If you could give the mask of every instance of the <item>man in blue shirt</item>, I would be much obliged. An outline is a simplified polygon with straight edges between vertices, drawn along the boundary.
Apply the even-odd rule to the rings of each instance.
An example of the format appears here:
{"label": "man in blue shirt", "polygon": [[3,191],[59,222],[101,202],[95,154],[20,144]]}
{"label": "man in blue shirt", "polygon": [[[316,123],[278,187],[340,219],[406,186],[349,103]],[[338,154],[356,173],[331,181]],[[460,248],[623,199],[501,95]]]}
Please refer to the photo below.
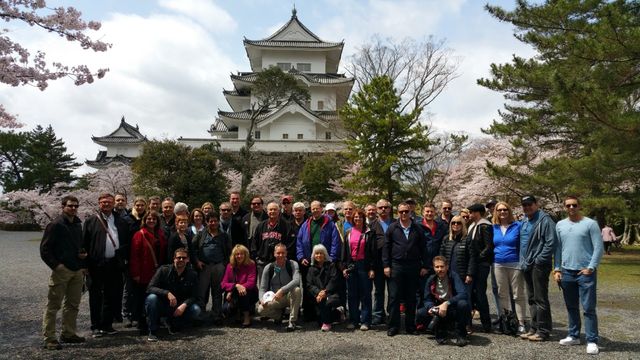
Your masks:
{"label": "man in blue shirt", "polygon": [[556,230],[559,239],[554,261],[554,279],[561,285],[568,314],[568,336],[559,341],[560,345],[580,345],[580,333],[581,323],[579,311],[579,300],[584,310],[587,353],[594,355],[599,353],[598,344],[598,330],[596,308],[596,295],[597,275],[596,270],[603,255],[603,242],[597,222],[581,214],[578,197],[570,196],[563,201],[569,217],[557,223]]}

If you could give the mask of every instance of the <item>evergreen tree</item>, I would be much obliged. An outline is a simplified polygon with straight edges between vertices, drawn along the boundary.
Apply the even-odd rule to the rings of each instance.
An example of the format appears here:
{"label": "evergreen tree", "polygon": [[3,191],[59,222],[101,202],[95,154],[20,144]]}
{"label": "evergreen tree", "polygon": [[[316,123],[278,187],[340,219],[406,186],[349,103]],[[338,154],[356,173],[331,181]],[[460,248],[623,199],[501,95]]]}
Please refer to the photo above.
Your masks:
{"label": "evergreen tree", "polygon": [[26,155],[26,145],[28,137],[24,131],[18,133],[11,131],[6,132],[0,131],[0,184],[6,192],[20,189],[23,184],[24,162]]}
{"label": "evergreen tree", "polygon": [[302,184],[301,194],[297,195],[309,200],[318,200],[322,202],[327,202],[334,201],[340,198],[338,194],[331,190],[329,185],[331,180],[338,180],[343,176],[343,172],[340,166],[345,161],[345,157],[341,154],[328,154],[320,157],[310,159],[305,163],[300,175],[300,179]]}
{"label": "evergreen tree", "polygon": [[360,164],[358,172],[347,186],[355,190],[365,190],[370,195],[368,200],[373,201],[378,198],[383,197],[393,202],[394,195],[400,191],[403,176],[410,170],[414,170],[423,163],[423,158],[419,155],[418,150],[427,150],[431,144],[428,128],[419,122],[420,107],[406,114],[400,112],[401,99],[397,94],[392,81],[388,76],[373,77],[370,83],[363,85],[362,90],[355,94],[349,103],[341,109],[340,116],[347,134],[346,140],[351,160]]}
{"label": "evergreen tree", "polygon": [[511,23],[516,27],[516,38],[530,45],[538,52],[531,60],[515,56],[511,63],[491,66],[491,78],[477,81],[480,85],[505,94],[507,101],[504,111],[500,112],[501,118],[484,131],[497,137],[509,139],[514,147],[508,165],[500,166],[490,163],[488,168],[494,176],[518,182],[521,188],[559,202],[566,193],[580,194],[589,199],[587,203],[602,222],[607,209],[620,208],[621,202],[631,205],[629,209],[637,218],[638,189],[640,174],[640,40],[640,1],[568,0],[555,0],[533,5],[521,0],[513,11],[506,11],[500,7],[486,6],[487,10],[499,20]]}

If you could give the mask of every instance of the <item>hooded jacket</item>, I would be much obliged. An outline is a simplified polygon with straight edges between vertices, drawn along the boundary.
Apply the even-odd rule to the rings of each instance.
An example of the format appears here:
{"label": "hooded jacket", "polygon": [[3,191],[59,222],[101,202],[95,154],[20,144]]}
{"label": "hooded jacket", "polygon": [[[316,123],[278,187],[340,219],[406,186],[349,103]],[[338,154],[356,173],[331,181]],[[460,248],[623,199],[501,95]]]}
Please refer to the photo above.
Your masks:
{"label": "hooded jacket", "polygon": [[523,270],[528,270],[534,265],[552,265],[553,255],[557,246],[556,225],[551,216],[542,210],[538,210],[539,214],[538,219],[532,226],[533,231],[529,239],[521,239],[521,243],[527,241],[526,248],[521,248],[522,261],[521,265]]}
{"label": "hooded jacket", "polygon": [[[325,246],[329,254],[330,259],[326,260],[333,262],[340,260],[341,250],[341,244],[337,230],[333,221],[331,221],[327,215],[322,215],[323,220],[321,225],[320,236],[320,243]],[[298,261],[302,261],[304,259],[310,260],[312,251],[311,226],[312,217],[309,217],[302,225],[297,235],[296,249],[296,253]]]}

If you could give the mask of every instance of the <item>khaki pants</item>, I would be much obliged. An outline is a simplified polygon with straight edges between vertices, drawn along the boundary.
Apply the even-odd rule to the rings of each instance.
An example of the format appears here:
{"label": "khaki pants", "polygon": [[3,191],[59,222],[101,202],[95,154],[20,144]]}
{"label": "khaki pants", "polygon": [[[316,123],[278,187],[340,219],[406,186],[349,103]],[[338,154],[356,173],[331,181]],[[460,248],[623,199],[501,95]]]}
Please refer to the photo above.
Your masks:
{"label": "khaki pants", "polygon": [[[509,288],[511,288],[517,316],[520,323],[524,323],[528,318],[526,311],[526,303],[524,277],[522,271],[518,269],[496,266],[495,269],[495,274],[498,290],[499,301],[502,307],[507,309],[511,309],[511,300],[509,294]],[[499,309],[499,316],[503,311],[503,309]]]}
{"label": "khaki pants", "polygon": [[258,305],[258,314],[261,316],[267,317],[275,319],[280,319],[282,312],[286,307],[290,307],[290,313],[289,322],[296,322],[298,318],[298,314],[300,307],[302,293],[300,287],[295,287],[295,288],[279,300],[274,300],[266,304]]}
{"label": "khaki pants", "polygon": [[62,337],[70,337],[76,335],[76,321],[82,294],[83,276],[82,270],[72,271],[64,267],[53,271],[49,279],[48,302],[43,318],[42,330],[45,341],[51,341],[56,340],[56,316],[62,305],[64,299],[64,304],[62,312]]}

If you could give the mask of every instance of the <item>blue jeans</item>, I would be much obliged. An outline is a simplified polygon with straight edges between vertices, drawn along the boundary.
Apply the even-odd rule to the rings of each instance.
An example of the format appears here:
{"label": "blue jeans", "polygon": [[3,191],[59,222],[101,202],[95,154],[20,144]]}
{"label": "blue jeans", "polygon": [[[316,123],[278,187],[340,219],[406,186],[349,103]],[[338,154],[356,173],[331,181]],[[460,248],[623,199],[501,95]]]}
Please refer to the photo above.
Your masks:
{"label": "blue jeans", "polygon": [[358,261],[353,264],[355,264],[355,268],[349,275],[347,279],[347,287],[348,295],[347,295],[349,310],[349,317],[352,324],[356,325],[360,323],[363,324],[370,325],[372,316],[371,312],[372,308],[372,281],[368,276],[364,261]]}
{"label": "blue jeans", "polygon": [[596,294],[597,280],[597,274],[595,270],[591,275],[579,275],[577,270],[572,270],[562,269],[562,279],[561,283],[565,302],[568,314],[568,328],[569,336],[580,339],[581,322],[579,310],[579,302],[581,303],[584,311],[586,340],[591,343],[598,343],[598,323],[596,311],[597,298]]}
{"label": "blue jeans", "polygon": [[385,301],[385,289],[387,280],[384,274],[383,268],[381,264],[375,267],[375,276],[373,281],[375,289],[374,291],[373,302],[372,321],[378,323],[382,323],[386,320]]}
{"label": "blue jeans", "polygon": [[169,300],[165,297],[159,297],[154,294],[149,294],[145,301],[145,306],[149,331],[153,333],[158,330],[158,324],[161,317],[166,317],[170,319],[172,323],[179,326],[184,325],[188,322],[198,318],[201,312],[201,308],[196,303],[192,303],[179,318],[173,318],[173,313],[176,308],[169,305]]}

